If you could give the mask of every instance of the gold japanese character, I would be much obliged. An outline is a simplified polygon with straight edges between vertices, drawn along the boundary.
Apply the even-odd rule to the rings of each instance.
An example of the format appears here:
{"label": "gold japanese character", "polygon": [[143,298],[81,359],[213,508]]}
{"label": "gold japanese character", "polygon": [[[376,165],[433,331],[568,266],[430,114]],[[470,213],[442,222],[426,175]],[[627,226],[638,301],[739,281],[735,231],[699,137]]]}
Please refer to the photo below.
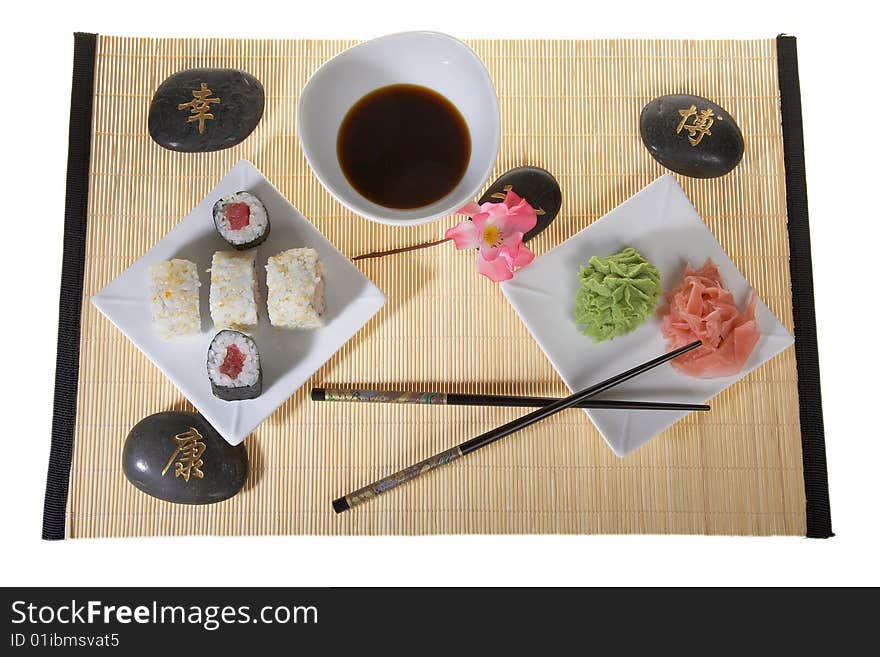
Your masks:
{"label": "gold japanese character", "polygon": [[[697,146],[705,136],[709,136],[712,134],[710,129],[714,122],[714,114],[712,109],[708,108],[698,112],[695,105],[691,105],[689,108],[677,110],[682,118],[676,130],[676,134],[680,134],[684,129],[688,134],[688,140],[692,146]],[[692,118],[692,123],[687,122]]]}
{"label": "gold japanese character", "polygon": [[183,110],[189,108],[191,116],[187,118],[188,123],[198,121],[200,134],[204,134],[204,124],[206,120],[213,119],[214,115],[209,112],[211,104],[218,104],[221,102],[219,98],[214,98],[210,97],[213,92],[208,87],[206,83],[202,82],[200,90],[192,91],[193,100],[178,105],[178,110]]}
{"label": "gold japanese character", "polygon": [[178,444],[162,472],[163,477],[174,462],[175,467],[174,477],[182,477],[187,483],[192,475],[201,479],[205,476],[201,468],[205,464],[201,457],[206,449],[206,444],[202,442],[203,438],[195,428],[189,426],[189,430],[173,437]]}

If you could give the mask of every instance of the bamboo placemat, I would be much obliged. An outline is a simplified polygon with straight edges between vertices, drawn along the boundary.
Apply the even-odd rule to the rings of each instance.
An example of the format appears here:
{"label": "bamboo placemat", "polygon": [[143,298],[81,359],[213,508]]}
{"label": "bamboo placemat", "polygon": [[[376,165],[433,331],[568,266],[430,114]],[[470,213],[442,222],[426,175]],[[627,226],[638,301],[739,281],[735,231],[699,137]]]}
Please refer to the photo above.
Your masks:
{"label": "bamboo placemat", "polygon": [[[251,161],[343,252],[350,255],[438,238],[454,219],[402,231],[358,218],[335,202],[310,173],[294,132],[296,98],[311,73],[354,41],[97,38],[77,402],[66,526],[68,537],[198,534],[661,533],[805,535],[805,499],[795,351],[791,348],[716,398],[710,414],[694,414],[624,460],[615,457],[581,411],[568,411],[339,517],[331,511],[331,498],[518,416],[522,409],[316,404],[308,399],[310,385],[357,384],[404,388],[418,381],[440,391],[563,395],[565,387],[496,286],[473,272],[473,259],[448,245],[357,263],[389,298],[383,310],[246,441],[252,469],[246,489],[228,502],[196,507],[167,504],[139,492],[123,478],[120,455],[126,432],[142,417],[162,410],[191,408],[169,381],[90,305],[88,298],[127,267],[185,216],[241,157]],[[488,67],[499,95],[503,135],[495,175],[518,165],[535,164],[553,172],[564,189],[560,217],[532,244],[538,255],[585,227],[664,172],[643,147],[638,136],[638,113],[651,98],[668,93],[693,93],[714,99],[734,115],[745,136],[744,160],[730,175],[712,180],[677,179],[731,257],[780,320],[793,330],[783,142],[775,41],[469,41]],[[231,150],[197,155],[168,152],[150,141],[146,116],[153,91],[172,72],[196,66],[238,67],[261,79],[267,94],[264,119],[249,139]]]}

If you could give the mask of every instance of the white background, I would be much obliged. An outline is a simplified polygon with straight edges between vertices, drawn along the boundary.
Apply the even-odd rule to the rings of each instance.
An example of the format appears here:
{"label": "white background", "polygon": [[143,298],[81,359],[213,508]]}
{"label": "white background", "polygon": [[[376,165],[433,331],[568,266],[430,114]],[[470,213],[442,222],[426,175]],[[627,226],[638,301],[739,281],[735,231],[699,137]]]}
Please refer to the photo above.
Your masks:
{"label": "white background", "polygon": [[[664,2],[442,1],[277,2],[174,1],[116,2],[8,3],[4,8],[1,172],[6,196],[0,206],[0,227],[7,241],[0,282],[4,307],[0,347],[2,423],[0,427],[0,585],[188,585],[174,565],[197,554],[200,573],[216,573],[214,566],[228,566],[223,577],[198,581],[210,585],[358,585],[457,584],[503,585],[634,584],[878,584],[880,435],[877,427],[878,281],[877,138],[880,120],[877,104],[878,52],[866,3],[750,2]],[[651,536],[346,538],[295,537],[40,541],[41,517],[49,446],[59,287],[73,30],[136,36],[184,36],[366,38],[408,29],[436,29],[461,37],[566,37],[768,38],[782,32],[798,36],[816,291],[834,538],[826,541],[795,538],[655,537]]]}

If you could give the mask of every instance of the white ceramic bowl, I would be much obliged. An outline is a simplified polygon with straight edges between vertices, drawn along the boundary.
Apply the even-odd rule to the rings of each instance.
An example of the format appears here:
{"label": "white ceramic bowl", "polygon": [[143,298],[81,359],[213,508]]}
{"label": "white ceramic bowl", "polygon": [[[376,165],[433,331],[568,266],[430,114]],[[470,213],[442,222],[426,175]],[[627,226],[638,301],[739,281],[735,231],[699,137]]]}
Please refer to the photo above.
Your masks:
{"label": "white ceramic bowl", "polygon": [[[461,41],[443,34],[431,32],[409,32],[386,36],[365,42],[347,50],[324,64],[312,76],[302,91],[297,110],[297,133],[308,163],[323,186],[343,205],[360,215],[377,222],[394,225],[413,225],[428,222],[453,213],[477,195],[493,169],[500,142],[500,121],[497,97],[489,74],[479,57]],[[339,165],[336,146],[339,128],[348,110],[363,96],[380,87],[402,83],[417,84],[433,89],[449,99],[458,109],[467,123],[471,138],[471,157],[463,178],[449,194],[432,204],[419,208],[398,210],[380,206],[363,197],[349,184]]]}

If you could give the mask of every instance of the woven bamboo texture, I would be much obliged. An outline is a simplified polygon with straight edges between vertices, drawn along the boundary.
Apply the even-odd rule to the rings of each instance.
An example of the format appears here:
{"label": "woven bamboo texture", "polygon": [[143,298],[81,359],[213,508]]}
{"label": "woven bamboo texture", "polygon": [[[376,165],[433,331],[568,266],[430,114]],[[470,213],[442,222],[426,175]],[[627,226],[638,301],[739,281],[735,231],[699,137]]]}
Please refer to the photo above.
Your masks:
{"label": "woven bamboo texture", "polygon": [[[558,396],[567,390],[494,284],[474,273],[473,259],[448,245],[357,263],[388,296],[387,306],[246,441],[252,468],[246,488],[233,499],[211,506],[187,507],[154,500],[128,484],[121,470],[121,449],[128,430],[144,416],[166,409],[192,409],[171,383],[89,304],[89,297],[120,273],[184,217],[241,157],[250,160],[343,252],[350,256],[438,238],[455,219],[403,230],[369,223],[337,204],[311,174],[295,136],[295,109],[299,91],[319,64],[355,43],[344,41],[98,38],[78,410],[66,525],[69,537],[202,534],[656,533],[804,535],[804,497],[794,351],[789,349],[713,400],[713,412],[692,415],[626,459],[616,458],[581,411],[567,411],[339,517],[330,510],[332,498],[518,416],[522,409],[321,404],[308,400],[312,384]],[[792,330],[782,139],[774,41],[474,41],[469,42],[490,69],[500,100],[503,135],[495,175],[515,166],[532,163],[555,173],[565,198],[559,219],[532,243],[538,255],[582,229],[665,171],[648,156],[638,137],[638,112],[652,97],[686,91],[714,99],[734,115],[746,138],[742,165],[720,180],[677,178],[720,242],[776,315]],[[265,85],[267,99],[264,120],[244,143],[227,151],[194,155],[164,151],[147,136],[147,111],[153,91],[171,73],[194,66],[239,67],[256,75]]]}

